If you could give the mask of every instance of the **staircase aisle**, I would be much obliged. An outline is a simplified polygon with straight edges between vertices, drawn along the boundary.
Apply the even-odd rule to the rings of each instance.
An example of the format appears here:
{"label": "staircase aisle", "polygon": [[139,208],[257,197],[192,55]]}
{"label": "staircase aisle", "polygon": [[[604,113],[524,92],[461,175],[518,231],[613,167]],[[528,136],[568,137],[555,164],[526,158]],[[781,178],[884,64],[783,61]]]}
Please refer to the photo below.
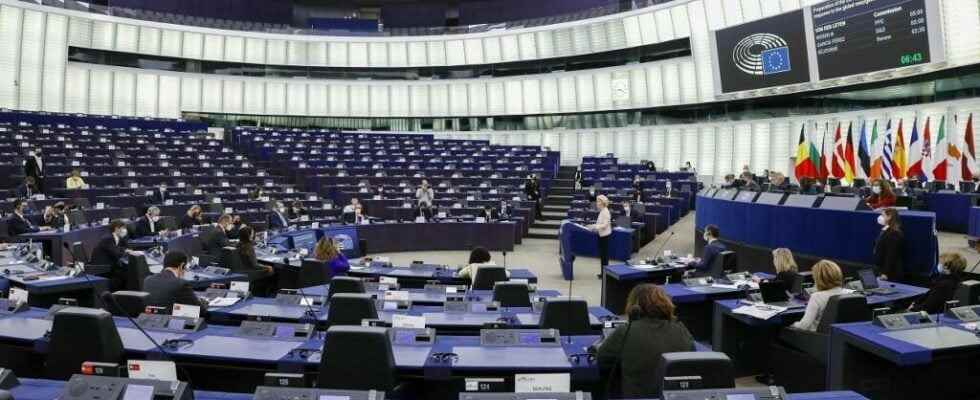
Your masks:
{"label": "staircase aisle", "polygon": [[533,238],[557,240],[559,228],[562,220],[566,219],[574,197],[574,179],[576,167],[563,167],[559,167],[559,171],[557,179],[552,180],[552,185],[548,192],[547,197],[543,199],[543,218],[538,219],[534,222],[529,230],[528,238]]}

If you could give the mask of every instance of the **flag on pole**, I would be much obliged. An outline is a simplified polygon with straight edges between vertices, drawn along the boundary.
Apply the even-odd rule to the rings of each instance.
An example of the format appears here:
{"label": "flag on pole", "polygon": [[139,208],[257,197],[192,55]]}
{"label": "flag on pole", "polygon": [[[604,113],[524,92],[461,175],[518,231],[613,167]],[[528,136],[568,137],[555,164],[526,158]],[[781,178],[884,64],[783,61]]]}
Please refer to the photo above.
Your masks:
{"label": "flag on pole", "polygon": [[923,178],[922,157],[922,142],[919,138],[917,127],[917,117],[913,121],[913,126],[910,138],[910,143],[908,153],[909,158],[908,161],[909,165],[906,174],[906,176],[910,178],[915,177],[921,179]]}
{"label": "flag on pole", "polygon": [[892,156],[893,161],[892,168],[892,174],[895,180],[900,180],[906,178],[905,174],[908,167],[907,162],[907,156],[903,130],[903,120],[900,119],[894,145],[894,150]]}
{"label": "flag on pole", "polygon": [[932,157],[933,167],[932,172],[934,180],[941,181],[947,181],[948,177],[948,166],[949,164],[947,158],[949,142],[946,132],[946,126],[945,115],[943,115],[939,124],[939,129],[937,134],[937,138]]}
{"label": "flag on pole", "polygon": [[[956,132],[958,132],[958,118],[954,115],[954,127],[952,131],[953,133],[947,140],[946,152],[945,156],[947,161],[947,178],[946,182],[953,185],[954,187],[958,187],[962,177],[961,161],[962,155],[956,143]],[[972,124],[968,121],[968,126],[972,128]]]}
{"label": "flag on pole", "polygon": [[858,155],[860,166],[857,172],[857,176],[863,178],[868,178],[871,174],[871,157],[867,140],[866,121],[863,121],[860,134],[858,149]]}
{"label": "flag on pole", "polygon": [[819,167],[817,179],[824,180],[829,177],[830,173],[827,166],[826,149],[825,145],[826,140],[826,136],[829,129],[829,122],[825,124],[825,128],[823,134],[819,156]]}
{"label": "flag on pole", "polygon": [[974,143],[974,134],[972,124],[972,112],[969,116],[965,132],[964,133],[964,147],[962,153],[962,159],[961,163],[962,171],[961,176],[964,181],[971,181],[978,176],[976,161],[976,155]]}
{"label": "flag on pole", "polygon": [[850,183],[853,184],[855,178],[857,174],[855,173],[856,167],[852,131],[853,121],[849,123],[849,124],[844,152],[845,170],[845,180]]}
{"label": "flag on pole", "polygon": [[871,166],[869,172],[869,177],[872,181],[883,178],[882,177],[883,168],[882,147],[883,138],[879,138],[877,124],[877,120],[875,120],[873,124],[870,141],[871,159]]}
{"label": "flag on pole", "polygon": [[893,163],[892,160],[892,153],[893,149],[892,142],[892,130],[891,121],[889,120],[886,125],[883,141],[882,150],[881,175],[881,179],[891,180],[893,179],[892,168]]}
{"label": "flag on pole", "polygon": [[815,165],[812,163],[810,151],[812,146],[807,139],[805,133],[805,128],[806,124],[804,123],[801,127],[798,144],[795,168],[795,173],[797,180],[801,180],[802,178],[809,177],[816,175]]}
{"label": "flag on pole", "polygon": [[921,153],[922,161],[922,172],[919,179],[924,182],[932,180],[932,162],[931,129],[931,117],[927,117],[924,129]]}
{"label": "flag on pole", "polygon": [[841,125],[839,121],[834,136],[833,151],[831,155],[831,177],[838,179],[843,179],[846,175],[845,171],[843,154],[844,150],[844,144],[841,135]]}

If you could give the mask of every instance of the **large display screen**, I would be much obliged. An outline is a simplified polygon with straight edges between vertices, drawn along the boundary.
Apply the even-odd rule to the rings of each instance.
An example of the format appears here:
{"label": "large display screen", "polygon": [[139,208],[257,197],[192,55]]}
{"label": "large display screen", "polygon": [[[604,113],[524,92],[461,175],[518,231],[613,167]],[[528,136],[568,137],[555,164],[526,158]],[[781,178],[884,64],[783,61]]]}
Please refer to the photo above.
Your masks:
{"label": "large display screen", "polygon": [[819,76],[821,80],[932,62],[930,38],[926,0],[833,0],[811,6],[814,43]]}
{"label": "large display screen", "polygon": [[768,17],[715,31],[712,36],[715,50],[716,86],[721,94],[822,80],[943,61],[945,56],[938,0],[830,0],[794,11]]}
{"label": "large display screen", "polygon": [[810,80],[807,46],[804,24],[804,10],[781,14],[747,23],[722,29],[714,32],[716,70],[722,92],[733,92],[807,82]]}

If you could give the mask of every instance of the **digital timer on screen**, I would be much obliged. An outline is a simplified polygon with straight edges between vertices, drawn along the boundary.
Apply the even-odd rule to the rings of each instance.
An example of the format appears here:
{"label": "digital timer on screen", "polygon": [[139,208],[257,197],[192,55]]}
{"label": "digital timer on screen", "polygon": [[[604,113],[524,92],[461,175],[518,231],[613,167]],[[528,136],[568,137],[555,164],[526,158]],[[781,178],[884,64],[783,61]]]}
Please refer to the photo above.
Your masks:
{"label": "digital timer on screen", "polygon": [[933,54],[930,47],[930,34],[928,22],[928,2],[935,0],[832,0],[811,6],[812,25],[819,79],[827,79],[932,62]]}

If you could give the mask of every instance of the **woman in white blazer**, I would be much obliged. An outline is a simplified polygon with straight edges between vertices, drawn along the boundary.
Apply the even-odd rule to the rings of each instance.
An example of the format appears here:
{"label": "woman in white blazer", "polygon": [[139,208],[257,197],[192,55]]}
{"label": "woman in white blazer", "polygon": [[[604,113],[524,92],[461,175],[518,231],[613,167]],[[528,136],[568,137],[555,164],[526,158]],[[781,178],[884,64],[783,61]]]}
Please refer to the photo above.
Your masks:
{"label": "woman in white blazer", "polygon": [[602,269],[609,264],[609,242],[613,230],[612,228],[611,215],[608,208],[609,204],[609,199],[604,195],[600,195],[596,197],[596,205],[599,211],[597,218],[596,223],[589,226],[590,229],[598,234],[598,248],[601,266],[600,272],[596,277],[601,279],[602,275]]}

